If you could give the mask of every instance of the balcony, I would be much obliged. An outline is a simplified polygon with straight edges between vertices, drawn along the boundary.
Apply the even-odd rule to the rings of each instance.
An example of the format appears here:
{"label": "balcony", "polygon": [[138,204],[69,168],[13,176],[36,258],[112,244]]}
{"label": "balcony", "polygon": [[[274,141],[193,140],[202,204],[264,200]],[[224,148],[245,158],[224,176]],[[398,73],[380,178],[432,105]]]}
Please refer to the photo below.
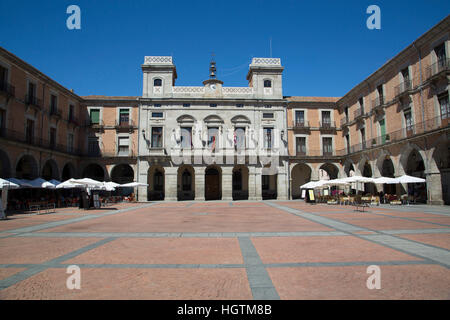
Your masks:
{"label": "balcony", "polygon": [[117,131],[131,131],[137,128],[133,120],[124,121],[119,120],[117,121],[116,122],[115,127]]}
{"label": "balcony", "polygon": [[446,78],[449,73],[450,67],[450,59],[442,59],[437,62],[433,64],[426,68],[426,79],[432,81],[438,81],[438,80]]}
{"label": "balcony", "polygon": [[365,115],[364,110],[361,108],[359,108],[354,111],[354,119],[357,120],[362,120],[362,119]]}
{"label": "balcony", "polygon": [[49,113],[51,117],[54,117],[60,119],[62,116],[61,111],[56,107],[50,107],[50,111]]}
{"label": "balcony", "polygon": [[348,127],[349,121],[348,117],[345,117],[340,120],[340,124],[342,128],[347,127]]}
{"label": "balcony", "polygon": [[395,96],[398,98],[400,98],[404,96],[409,94],[412,89],[412,84],[411,80],[406,80],[399,85],[395,87]]}
{"label": "balcony", "polygon": [[310,129],[309,121],[299,120],[295,120],[293,124],[293,129],[301,131],[301,130],[305,131],[309,131]]}
{"label": "balcony", "polygon": [[331,121],[327,120],[328,121],[320,121],[319,124],[320,130],[325,131],[335,131],[336,129],[336,125],[335,121]]}
{"label": "balcony", "polygon": [[81,155],[81,150],[65,145],[57,144],[55,140],[51,141],[47,140],[33,136],[26,135],[24,132],[20,132],[8,129],[2,128],[0,131],[0,137],[12,141],[27,144],[32,146],[50,150],[52,150],[68,154],[77,155],[77,156]]}
{"label": "balcony", "polygon": [[377,98],[372,100],[372,110],[374,110],[376,112],[382,112],[385,106],[385,102],[384,97],[377,97]]}
{"label": "balcony", "polygon": [[28,95],[26,95],[25,98],[25,103],[27,106],[27,110],[31,107],[35,109],[36,111],[40,111],[42,108],[42,101],[34,96]]}
{"label": "balcony", "polygon": [[15,87],[10,84],[11,83],[5,82],[0,82],[0,94],[4,95],[8,97],[12,97],[15,96]]}
{"label": "balcony", "polygon": [[85,126],[94,129],[96,131],[103,131],[104,129],[104,124],[103,120],[99,120],[98,122],[93,122],[89,119],[88,119]]}
{"label": "balcony", "polygon": [[73,116],[69,116],[68,120],[67,118],[68,123],[73,125],[75,126],[79,126],[80,124],[79,120],[75,117]]}

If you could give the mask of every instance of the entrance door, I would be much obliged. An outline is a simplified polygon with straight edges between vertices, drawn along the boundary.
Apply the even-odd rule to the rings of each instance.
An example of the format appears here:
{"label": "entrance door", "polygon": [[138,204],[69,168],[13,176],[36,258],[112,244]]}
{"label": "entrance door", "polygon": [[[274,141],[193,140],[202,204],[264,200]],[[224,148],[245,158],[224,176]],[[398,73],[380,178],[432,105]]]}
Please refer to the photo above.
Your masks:
{"label": "entrance door", "polygon": [[220,175],[217,169],[211,168],[212,169],[207,169],[205,175],[205,200],[220,200],[221,198],[220,185]]}

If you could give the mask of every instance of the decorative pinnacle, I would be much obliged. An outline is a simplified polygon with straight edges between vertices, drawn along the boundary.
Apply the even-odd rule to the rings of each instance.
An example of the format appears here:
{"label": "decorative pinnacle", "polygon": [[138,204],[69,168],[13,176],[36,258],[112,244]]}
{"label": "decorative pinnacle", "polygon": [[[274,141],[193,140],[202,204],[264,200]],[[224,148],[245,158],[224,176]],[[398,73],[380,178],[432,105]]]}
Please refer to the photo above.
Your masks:
{"label": "decorative pinnacle", "polygon": [[216,79],[216,63],[214,59],[214,53],[212,53],[212,56],[209,69],[210,73],[210,79]]}

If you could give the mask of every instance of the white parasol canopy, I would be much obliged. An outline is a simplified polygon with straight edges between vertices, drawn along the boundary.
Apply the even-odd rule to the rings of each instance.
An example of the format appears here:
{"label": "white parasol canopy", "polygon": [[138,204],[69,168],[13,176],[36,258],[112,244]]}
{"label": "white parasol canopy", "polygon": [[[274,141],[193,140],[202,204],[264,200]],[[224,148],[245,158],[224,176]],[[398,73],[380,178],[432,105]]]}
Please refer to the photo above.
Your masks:
{"label": "white parasol canopy", "polygon": [[300,189],[312,189],[321,187],[325,185],[329,180],[320,180],[318,181],[311,181],[301,186],[300,185]]}
{"label": "white parasol canopy", "polygon": [[33,186],[31,185],[29,180],[20,179],[14,178],[8,178],[6,180],[15,184],[19,185],[20,188],[32,188]]}
{"label": "white parasol canopy", "polygon": [[85,186],[89,188],[102,187],[104,183],[90,178],[77,179],[73,179],[73,178],[68,180],[69,181],[76,184],[80,184]]}
{"label": "white parasol canopy", "polygon": [[17,184],[0,178],[0,189],[4,188],[15,189],[19,188],[20,186]]}
{"label": "white parasol canopy", "polygon": [[380,178],[375,178],[374,181],[375,184],[397,184],[398,182],[396,178],[384,177],[378,177]]}
{"label": "white parasol canopy", "polygon": [[334,179],[326,181],[325,185],[330,186],[337,186],[348,185],[351,183],[349,182],[348,182],[342,179]]}
{"label": "white parasol canopy", "polygon": [[148,184],[137,182],[132,182],[130,183],[122,184],[119,186],[117,187],[133,187],[148,186]]}
{"label": "white parasol canopy", "polygon": [[397,180],[397,183],[423,183],[427,181],[425,179],[412,176],[407,175],[403,175],[403,176],[397,178],[394,180]]}
{"label": "white parasol canopy", "polygon": [[80,188],[85,188],[85,185],[77,183],[70,181],[72,179],[70,179],[61,183],[56,186],[56,189],[63,189]]}
{"label": "white parasol canopy", "polygon": [[34,187],[32,188],[42,188],[51,189],[55,188],[55,185],[41,178],[37,178],[33,180],[32,179],[29,183]]}

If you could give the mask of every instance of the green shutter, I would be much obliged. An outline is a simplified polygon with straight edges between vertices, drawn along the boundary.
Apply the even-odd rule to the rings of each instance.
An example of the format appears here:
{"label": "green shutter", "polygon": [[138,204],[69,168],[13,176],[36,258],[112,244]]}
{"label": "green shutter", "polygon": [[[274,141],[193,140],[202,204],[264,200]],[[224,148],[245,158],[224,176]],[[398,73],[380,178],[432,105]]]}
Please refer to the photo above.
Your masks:
{"label": "green shutter", "polygon": [[100,119],[99,120],[100,116],[100,110],[91,110],[90,113],[90,117],[91,123],[93,123],[98,124]]}

